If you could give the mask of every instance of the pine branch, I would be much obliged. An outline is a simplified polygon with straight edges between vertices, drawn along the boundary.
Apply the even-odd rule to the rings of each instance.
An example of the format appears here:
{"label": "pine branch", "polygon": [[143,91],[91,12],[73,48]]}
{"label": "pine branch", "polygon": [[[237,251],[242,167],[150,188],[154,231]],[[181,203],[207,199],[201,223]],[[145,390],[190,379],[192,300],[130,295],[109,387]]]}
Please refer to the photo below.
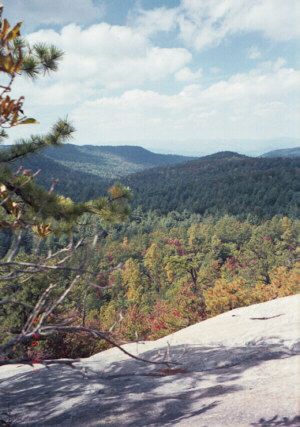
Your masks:
{"label": "pine branch", "polygon": [[75,130],[71,123],[67,119],[61,119],[53,126],[51,130],[47,135],[43,136],[31,136],[28,140],[22,139],[14,145],[4,152],[0,152],[0,163],[9,163],[15,160],[24,158],[29,154],[37,153],[43,149],[49,146],[60,146],[64,142],[70,139]]}
{"label": "pine branch", "polygon": [[23,57],[22,67],[21,68],[21,73],[27,77],[32,78],[30,79],[34,80],[38,77],[39,73],[39,61],[34,56],[30,55]]}

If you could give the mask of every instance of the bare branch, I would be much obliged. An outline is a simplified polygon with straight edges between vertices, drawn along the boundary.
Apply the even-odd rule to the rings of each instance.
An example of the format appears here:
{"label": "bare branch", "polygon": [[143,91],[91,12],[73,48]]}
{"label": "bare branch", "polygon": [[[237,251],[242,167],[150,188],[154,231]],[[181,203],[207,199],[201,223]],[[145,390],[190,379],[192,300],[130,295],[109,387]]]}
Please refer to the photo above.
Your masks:
{"label": "bare branch", "polygon": [[[21,305],[28,308],[33,308],[33,306],[22,302],[21,301],[17,301],[10,299],[8,301],[7,299],[4,303],[8,304],[12,304]],[[3,305],[3,300],[1,303],[0,301],[0,305]]]}
{"label": "bare branch", "polygon": [[[0,267],[11,266],[21,266],[35,268],[36,270],[30,269],[26,270],[14,268],[17,272],[28,273],[37,273],[41,272],[45,270],[54,270],[52,271],[60,270],[69,271],[86,274],[90,274],[96,276],[100,274],[105,274],[109,273],[113,271],[120,270],[122,263],[118,264],[118,266],[112,268],[101,272],[87,270],[83,268],[79,267],[78,268],[65,266],[60,266],[58,263],[53,265],[39,264],[19,262],[7,262],[3,263],[0,263]],[[104,290],[104,287],[100,288]]]}
{"label": "bare branch", "polygon": [[85,323],[86,311],[86,304],[87,294],[87,290],[86,288],[83,301],[82,316],[82,326],[85,327]]}
{"label": "bare branch", "polygon": [[22,290],[19,290],[17,291],[8,298],[5,300],[0,301],[0,305],[3,305],[10,302],[11,301],[13,300],[11,299],[18,295],[21,291]]}
{"label": "bare branch", "polygon": [[49,326],[42,327],[39,332],[42,336],[44,330],[50,329],[53,331],[59,331],[59,330],[68,332],[83,331],[100,338],[106,341],[123,352],[123,353],[132,358],[139,361],[157,365],[163,364],[168,366],[171,365],[178,365],[179,363],[172,361],[164,361],[166,360],[158,361],[153,361],[136,356],[126,350],[121,346],[107,336],[110,332],[104,332],[80,326],[68,326],[68,327],[56,325],[47,325]]}
{"label": "bare branch", "polygon": [[[28,330],[32,325],[32,324],[35,320],[39,314],[39,313],[52,289],[57,285],[52,283],[51,283],[43,293],[36,304],[33,311],[32,312],[23,328],[22,333],[24,335],[26,334],[26,330]],[[35,330],[39,329],[36,326]]]}

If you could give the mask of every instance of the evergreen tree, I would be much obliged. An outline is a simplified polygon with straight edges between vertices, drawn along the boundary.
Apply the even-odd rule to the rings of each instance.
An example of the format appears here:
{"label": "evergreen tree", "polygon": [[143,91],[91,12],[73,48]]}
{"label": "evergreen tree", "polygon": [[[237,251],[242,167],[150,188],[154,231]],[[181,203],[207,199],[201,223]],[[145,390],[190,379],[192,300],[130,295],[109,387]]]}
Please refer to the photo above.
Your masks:
{"label": "evergreen tree", "polygon": [[[43,136],[32,136],[27,139],[22,139],[10,146],[3,147],[0,151],[0,190],[1,206],[8,216],[19,217],[22,211],[22,223],[28,222],[33,219],[36,223],[51,218],[47,226],[43,225],[35,229],[42,238],[51,230],[66,230],[71,228],[76,220],[86,212],[98,214],[105,220],[125,219],[129,211],[125,201],[129,196],[129,190],[116,185],[109,189],[110,199],[103,197],[94,201],[76,204],[53,193],[54,184],[48,192],[37,186],[34,181],[36,175],[27,170],[17,173],[12,172],[12,163],[38,151],[50,146],[58,147],[64,142],[70,139],[75,129],[67,119],[59,119],[50,132]],[[0,39],[1,46],[0,55],[0,72],[8,78],[8,83],[2,87],[2,92],[0,96],[0,143],[7,138],[7,129],[17,126],[38,123],[35,119],[26,117],[23,108],[24,96],[14,99],[9,96],[15,79],[23,75],[33,79],[45,74],[56,71],[64,53],[52,45],[41,43],[30,46],[20,35],[21,22],[12,28],[4,18],[1,22]],[[0,228],[6,228],[7,220],[0,223]],[[38,222],[35,217],[38,212]]]}
{"label": "evergreen tree", "polygon": [[[91,245],[81,239],[71,239],[70,243],[53,253],[49,251],[48,256],[39,252],[40,242],[52,233],[71,232],[80,217],[85,213],[100,216],[100,225],[109,222],[124,220],[129,212],[128,199],[130,195],[129,188],[123,188],[119,185],[115,185],[108,189],[109,196],[84,203],[77,203],[54,193],[55,180],[48,191],[41,188],[33,181],[39,171],[33,173],[29,170],[13,172],[13,162],[20,160],[49,146],[57,147],[70,138],[75,130],[67,120],[59,120],[45,136],[32,136],[28,139],[23,139],[10,146],[3,147],[0,151],[0,230],[11,233],[11,250],[3,251],[0,263],[0,317],[6,321],[0,322],[0,349],[3,357],[22,355],[21,344],[26,346],[30,337],[50,328],[53,334],[58,322],[64,326],[61,332],[70,331],[80,327],[75,321],[81,321],[83,328],[85,323],[86,301],[88,293],[83,287],[84,283],[98,289],[96,277],[100,275],[91,269],[88,261],[92,260],[97,240],[97,233]],[[20,35],[21,22],[12,28],[4,18],[1,22],[0,37],[0,73],[9,81],[2,88],[0,95],[0,143],[7,137],[7,130],[17,126],[38,123],[35,119],[26,117],[23,109],[24,97],[14,98],[10,96],[14,81],[23,75],[33,79],[57,70],[58,62],[63,58],[63,52],[55,47],[40,43],[30,46]],[[22,238],[28,253],[25,257],[20,251]],[[35,243],[31,237],[33,231],[38,237],[37,244],[30,248],[30,244]],[[97,336],[110,340],[105,334],[99,332]],[[61,321],[69,316],[73,321]],[[4,7],[0,6],[0,15]],[[71,301],[78,301],[77,306]]]}

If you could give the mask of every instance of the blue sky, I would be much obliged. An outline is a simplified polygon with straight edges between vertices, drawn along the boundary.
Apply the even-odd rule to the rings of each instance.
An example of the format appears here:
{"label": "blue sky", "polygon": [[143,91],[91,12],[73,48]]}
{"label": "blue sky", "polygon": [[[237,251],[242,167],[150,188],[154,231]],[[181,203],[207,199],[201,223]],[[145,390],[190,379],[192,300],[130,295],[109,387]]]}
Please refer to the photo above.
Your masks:
{"label": "blue sky", "polygon": [[10,132],[12,138],[46,132],[58,117],[69,116],[77,130],[74,140],[75,144],[120,145],[126,144],[143,146],[154,151],[192,154],[206,154],[222,150],[229,150],[257,154],[272,149],[299,145],[300,129],[299,111],[300,95],[299,57],[300,21],[300,0],[63,0],[62,0],[4,0],[4,14],[11,24],[24,20],[22,32],[30,42],[42,41],[55,44],[66,52],[58,72],[34,83],[19,77],[14,86],[15,95],[25,94],[25,112],[39,120],[39,125],[15,129]]}

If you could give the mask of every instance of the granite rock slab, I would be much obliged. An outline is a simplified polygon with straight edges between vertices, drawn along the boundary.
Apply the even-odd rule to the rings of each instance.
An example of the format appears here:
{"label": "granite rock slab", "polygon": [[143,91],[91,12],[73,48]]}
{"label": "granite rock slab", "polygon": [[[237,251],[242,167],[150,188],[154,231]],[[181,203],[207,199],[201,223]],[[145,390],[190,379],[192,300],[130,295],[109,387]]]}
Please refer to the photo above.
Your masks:
{"label": "granite rock slab", "polygon": [[117,426],[135,427],[148,426],[188,426],[203,427],[226,426],[300,426],[299,406],[300,402],[300,295],[294,295],[251,306],[236,309],[181,330],[157,341],[126,344],[125,349],[148,360],[173,362],[177,365],[151,365],[140,362],[126,356],[117,349],[111,349],[80,361],[74,370],[68,366],[54,364],[49,369],[37,364],[39,371],[33,371],[32,367],[24,365],[13,365],[0,367],[0,417],[15,426]]}

